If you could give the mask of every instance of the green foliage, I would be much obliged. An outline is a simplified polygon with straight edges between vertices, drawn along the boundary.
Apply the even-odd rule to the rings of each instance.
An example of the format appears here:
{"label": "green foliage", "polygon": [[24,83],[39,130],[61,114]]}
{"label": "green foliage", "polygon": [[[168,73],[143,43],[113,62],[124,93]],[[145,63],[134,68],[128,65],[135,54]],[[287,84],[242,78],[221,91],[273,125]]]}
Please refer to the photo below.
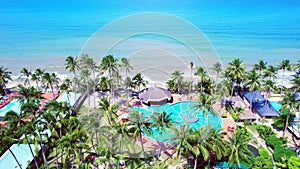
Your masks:
{"label": "green foliage", "polygon": [[274,135],[272,135],[266,138],[266,144],[272,148],[272,149],[276,149],[277,148],[282,147],[283,143],[283,140],[282,140],[278,138]]}
{"label": "green foliage", "polygon": [[288,168],[291,169],[299,169],[300,167],[300,158],[295,156],[291,157],[288,161]]}
{"label": "green foliage", "polygon": [[223,113],[221,114],[222,118],[227,118],[227,114],[225,113]]}
{"label": "green foliage", "polygon": [[275,135],[275,134],[271,127],[262,125],[258,125],[256,128],[260,136],[264,139],[265,139],[270,136]]}
{"label": "green foliage", "polygon": [[274,160],[277,162],[281,162],[291,158],[292,157],[297,155],[295,151],[289,148],[283,147],[276,147],[274,151]]}
{"label": "green foliage", "polygon": [[[274,118],[274,122],[275,126],[282,130],[283,129],[284,129],[285,124],[288,114],[290,110],[287,108],[282,108],[281,111],[281,113],[279,117]],[[292,122],[295,117],[295,113],[293,112],[292,112],[291,111],[290,116],[288,120],[288,126],[291,126]]]}
{"label": "green foliage", "polygon": [[260,148],[262,149],[259,149],[259,156],[260,156],[266,159],[269,159],[270,157],[267,151],[268,150],[263,149],[265,148]]}
{"label": "green foliage", "polygon": [[254,162],[251,168],[254,169],[269,169],[273,168],[272,160],[270,160],[270,157],[268,158],[267,159],[261,156],[259,156],[253,159]]}

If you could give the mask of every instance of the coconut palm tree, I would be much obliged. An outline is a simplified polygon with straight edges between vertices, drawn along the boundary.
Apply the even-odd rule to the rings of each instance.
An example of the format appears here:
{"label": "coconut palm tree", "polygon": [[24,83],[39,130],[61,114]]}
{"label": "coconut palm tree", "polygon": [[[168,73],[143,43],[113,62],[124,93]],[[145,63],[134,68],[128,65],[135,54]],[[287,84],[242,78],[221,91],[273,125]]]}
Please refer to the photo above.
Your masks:
{"label": "coconut palm tree", "polygon": [[137,73],[132,79],[132,81],[136,88],[137,87],[138,88],[138,92],[140,92],[140,87],[141,85],[145,87],[147,82],[147,81],[144,80],[142,75],[140,74],[142,73]]}
{"label": "coconut palm tree", "polygon": [[249,72],[248,72],[245,85],[250,87],[249,90],[252,91],[260,90],[261,86],[260,75],[258,74],[257,73],[255,69],[253,69]]}
{"label": "coconut palm tree", "polygon": [[264,70],[266,71],[263,71],[263,75],[262,76],[263,78],[267,78],[268,80],[272,80],[276,79],[277,70],[274,66],[270,65]]}
{"label": "coconut palm tree", "polygon": [[37,68],[34,73],[31,74],[31,80],[36,82],[36,88],[38,91],[39,87],[39,83],[42,79],[42,76],[45,71],[46,70],[42,70],[39,68]]}
{"label": "coconut palm tree", "polygon": [[21,104],[28,103],[35,103],[35,104],[39,103],[42,98],[43,100],[42,93],[42,92],[36,90],[36,88],[32,87],[33,86],[27,88],[25,87],[21,84],[19,84],[17,89],[19,94],[18,99],[20,103],[21,101]]}
{"label": "coconut palm tree", "polygon": [[229,63],[229,68],[228,66],[225,73],[225,77],[230,80],[232,81],[232,88],[231,97],[233,94],[234,86],[234,82],[239,88],[242,81],[245,77],[246,71],[246,69],[242,62],[242,60],[238,59],[234,59],[233,61]]}
{"label": "coconut palm tree", "polygon": [[300,71],[297,72],[297,73],[293,75],[293,79],[291,80],[292,82],[292,88],[296,90],[296,91],[300,91]]}
{"label": "coconut palm tree", "polygon": [[11,79],[11,75],[12,73],[8,70],[9,69],[2,66],[0,68],[0,93],[1,95],[5,95],[5,93],[4,88],[6,84],[7,84],[9,80],[13,80]]}
{"label": "coconut palm tree", "polygon": [[21,70],[19,79],[24,79],[24,85],[27,86],[27,85],[30,86],[30,77],[32,73],[32,72],[25,68],[21,68],[23,69]]}
{"label": "coconut palm tree", "polygon": [[47,72],[43,74],[42,78],[42,82],[45,84],[46,88],[46,89],[50,87],[53,94],[54,97],[54,85],[58,85],[59,81],[59,79],[56,75],[55,73],[50,74],[50,73]]}
{"label": "coconut palm tree", "polygon": [[210,126],[207,128],[206,128],[202,126],[197,130],[192,130],[191,134],[189,135],[188,140],[189,144],[185,144],[187,145],[187,149],[195,155],[195,158],[194,169],[196,169],[198,165],[198,157],[201,155],[205,161],[209,159],[209,150],[213,149],[211,144],[209,144],[210,137],[211,139],[213,132],[214,134],[214,129]]}
{"label": "coconut palm tree", "polygon": [[76,85],[76,71],[78,71],[80,69],[79,66],[78,58],[77,57],[69,56],[66,58],[65,65],[65,69],[69,70],[69,72],[72,72],[74,76],[73,81],[73,92],[75,92],[75,101],[76,99],[77,101],[76,95],[76,91],[75,91]]}
{"label": "coconut palm tree", "polygon": [[249,160],[249,158],[252,154],[250,150],[249,151],[248,146],[250,138],[248,134],[246,133],[248,132],[246,128],[238,128],[234,136],[230,138],[230,142],[229,144],[230,148],[228,150],[230,167],[231,166],[236,163],[239,169],[242,161],[248,162]]}
{"label": "coconut palm tree", "polygon": [[213,109],[212,105],[214,104],[215,100],[215,98],[211,95],[206,94],[204,93],[200,93],[197,100],[195,104],[191,105],[191,107],[189,108],[193,109],[194,112],[201,111],[203,113],[203,117],[202,126],[204,126],[204,121],[206,118],[206,122],[208,126],[208,114],[209,112],[212,113],[213,116],[216,116],[218,113]]}
{"label": "coconut palm tree", "polygon": [[128,131],[129,129],[129,133],[133,133],[132,135],[133,137],[137,137],[138,136],[140,141],[144,158],[145,165],[146,163],[146,155],[144,147],[143,138],[143,133],[146,132],[150,134],[152,134],[152,132],[151,128],[152,124],[149,120],[150,119],[146,119],[144,115],[136,110],[132,110],[130,113]]}
{"label": "coconut palm tree", "polygon": [[192,62],[190,62],[190,76],[191,80],[189,88],[189,94],[191,94],[191,92],[193,84],[193,73],[194,63]]}
{"label": "coconut palm tree", "polygon": [[172,127],[174,122],[172,118],[172,113],[168,113],[165,111],[161,112],[163,113],[159,112],[155,112],[152,118],[153,122],[153,124],[151,125],[156,126],[152,128],[155,130],[158,130],[159,135],[160,139],[159,145],[160,145],[159,151],[159,155],[161,154],[162,144],[163,143],[162,136],[163,132],[171,128]]}
{"label": "coconut palm tree", "polygon": [[196,70],[195,75],[200,76],[200,92],[204,91],[202,90],[203,82],[203,81],[206,76],[207,76],[207,72],[205,71],[203,67],[200,66],[196,68]]}
{"label": "coconut palm tree", "polygon": [[180,93],[180,87],[183,80],[183,75],[182,77],[183,73],[183,72],[176,70],[178,71],[174,71],[171,75],[171,78],[175,83],[176,84],[178,93]]}
{"label": "coconut palm tree", "polygon": [[178,127],[174,126],[174,125],[170,128],[172,133],[171,135],[172,137],[167,140],[172,140],[173,143],[177,145],[176,148],[176,156],[178,163],[178,169],[180,168],[180,161],[182,150],[188,146],[192,147],[190,146],[192,145],[187,145],[185,144],[189,144],[187,140],[188,138],[188,132],[189,134],[191,130],[189,128],[187,124],[183,124],[185,125],[181,125]]}
{"label": "coconut palm tree", "polygon": [[298,100],[297,102],[294,96],[294,93],[288,90],[285,95],[282,101],[282,111],[283,109],[287,109],[289,110],[287,116],[285,125],[283,133],[283,137],[285,136],[288,125],[288,120],[289,122],[290,115],[292,112],[296,112],[295,108],[299,106],[298,104]]}
{"label": "coconut palm tree", "polygon": [[[113,72],[117,72],[118,70],[117,65],[118,67],[117,61],[119,60],[115,59],[112,55],[108,55],[104,57],[103,56],[100,66],[100,68],[105,71],[108,71],[109,75],[109,79],[112,79]],[[111,82],[110,86],[111,92],[111,96],[114,101],[114,90],[112,82]]]}
{"label": "coconut palm tree", "polygon": [[107,97],[102,97],[98,104],[99,110],[102,112],[103,116],[107,118],[107,123],[108,121],[109,125],[111,125],[115,123],[115,119],[117,118],[117,114],[118,106],[117,104],[110,104],[110,99]]}
{"label": "coconut palm tree", "polygon": [[[211,69],[215,71],[216,73],[216,82],[218,85],[219,81],[219,78],[220,74],[222,71],[222,64],[219,62],[215,62],[217,63],[213,64]],[[215,92],[213,93],[216,93],[216,90],[217,88],[215,88]],[[217,85],[215,86],[217,87]]]}
{"label": "coconut palm tree", "polygon": [[[282,85],[283,87],[283,84],[285,76],[285,72],[286,70],[289,71],[291,70],[291,65],[289,60],[285,60],[285,58],[283,61],[278,64],[277,68],[282,70]],[[282,95],[282,87],[280,92]]]}
{"label": "coconut palm tree", "polygon": [[[126,88],[127,90],[130,85],[128,80],[126,80],[128,77],[128,73],[130,73],[130,72],[133,68],[130,64],[130,60],[126,58],[121,58],[121,66],[125,71],[125,77],[126,75],[125,80]],[[127,101],[128,99],[128,92],[127,94]]]}
{"label": "coconut palm tree", "polygon": [[275,91],[276,89],[275,82],[271,80],[266,80],[264,83],[263,87],[266,92],[266,96],[270,96],[271,92]]}
{"label": "coconut palm tree", "polygon": [[[259,60],[258,64],[254,64],[254,69],[259,71],[259,76],[262,78],[264,70],[267,68],[267,62],[262,61],[264,60]],[[262,79],[261,80],[262,82]]]}
{"label": "coconut palm tree", "polygon": [[125,71],[126,77],[128,76],[128,72],[129,74],[130,72],[133,68],[130,64],[130,60],[126,58],[121,58],[121,66]]}

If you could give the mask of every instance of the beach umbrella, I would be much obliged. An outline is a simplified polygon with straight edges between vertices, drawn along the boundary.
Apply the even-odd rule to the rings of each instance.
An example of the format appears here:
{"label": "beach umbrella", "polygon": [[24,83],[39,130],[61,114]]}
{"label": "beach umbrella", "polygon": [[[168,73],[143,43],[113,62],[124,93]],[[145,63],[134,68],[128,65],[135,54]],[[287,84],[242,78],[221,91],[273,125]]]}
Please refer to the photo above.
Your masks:
{"label": "beach umbrella", "polygon": [[172,99],[171,92],[163,88],[159,87],[150,87],[146,89],[143,92],[139,93],[139,97],[144,103],[148,103],[148,104],[152,102],[153,103],[158,103],[163,101],[166,100],[168,101]]}

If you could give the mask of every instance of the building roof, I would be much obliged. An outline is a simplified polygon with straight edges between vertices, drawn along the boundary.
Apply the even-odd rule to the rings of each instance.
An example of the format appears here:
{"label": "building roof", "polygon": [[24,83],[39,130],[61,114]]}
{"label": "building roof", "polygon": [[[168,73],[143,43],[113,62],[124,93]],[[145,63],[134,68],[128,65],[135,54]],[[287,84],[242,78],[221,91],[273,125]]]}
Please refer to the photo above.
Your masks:
{"label": "building roof", "polygon": [[142,101],[147,103],[148,102],[159,102],[163,100],[170,100],[172,98],[171,93],[171,92],[163,88],[157,87],[150,87],[146,89],[143,92],[139,93],[139,97]]}
{"label": "building roof", "polygon": [[256,109],[257,113],[259,113],[260,116],[265,117],[279,117],[280,115],[280,113],[276,110],[275,109],[271,104],[270,101],[266,100],[264,100],[262,101],[253,102],[252,104],[254,109]]}
{"label": "building roof", "polygon": [[248,92],[244,94],[244,97],[250,102],[248,103],[253,102],[262,101],[266,99],[261,95],[262,94],[258,91],[254,91],[252,92]]}
{"label": "building roof", "polygon": [[252,120],[256,119],[256,115],[250,110],[244,110],[244,112],[239,115],[239,119],[242,120]]}
{"label": "building roof", "polygon": [[279,117],[280,115],[280,113],[276,110],[275,109],[271,104],[269,100],[267,100],[263,97],[259,91],[252,91],[254,92],[249,92],[244,94],[244,96],[249,102],[252,106],[253,110],[257,110],[256,111],[260,116],[265,117]]}

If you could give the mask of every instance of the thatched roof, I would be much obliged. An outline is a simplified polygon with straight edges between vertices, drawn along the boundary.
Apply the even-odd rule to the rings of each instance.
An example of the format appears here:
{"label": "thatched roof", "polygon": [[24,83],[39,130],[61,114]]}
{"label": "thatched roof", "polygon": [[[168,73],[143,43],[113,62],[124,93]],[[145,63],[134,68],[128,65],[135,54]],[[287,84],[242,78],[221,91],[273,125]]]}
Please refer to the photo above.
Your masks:
{"label": "thatched roof", "polygon": [[157,87],[150,87],[146,89],[143,92],[139,93],[139,97],[142,101],[146,103],[151,102],[159,102],[163,100],[170,100],[172,98],[171,93],[171,92],[163,88]]}

